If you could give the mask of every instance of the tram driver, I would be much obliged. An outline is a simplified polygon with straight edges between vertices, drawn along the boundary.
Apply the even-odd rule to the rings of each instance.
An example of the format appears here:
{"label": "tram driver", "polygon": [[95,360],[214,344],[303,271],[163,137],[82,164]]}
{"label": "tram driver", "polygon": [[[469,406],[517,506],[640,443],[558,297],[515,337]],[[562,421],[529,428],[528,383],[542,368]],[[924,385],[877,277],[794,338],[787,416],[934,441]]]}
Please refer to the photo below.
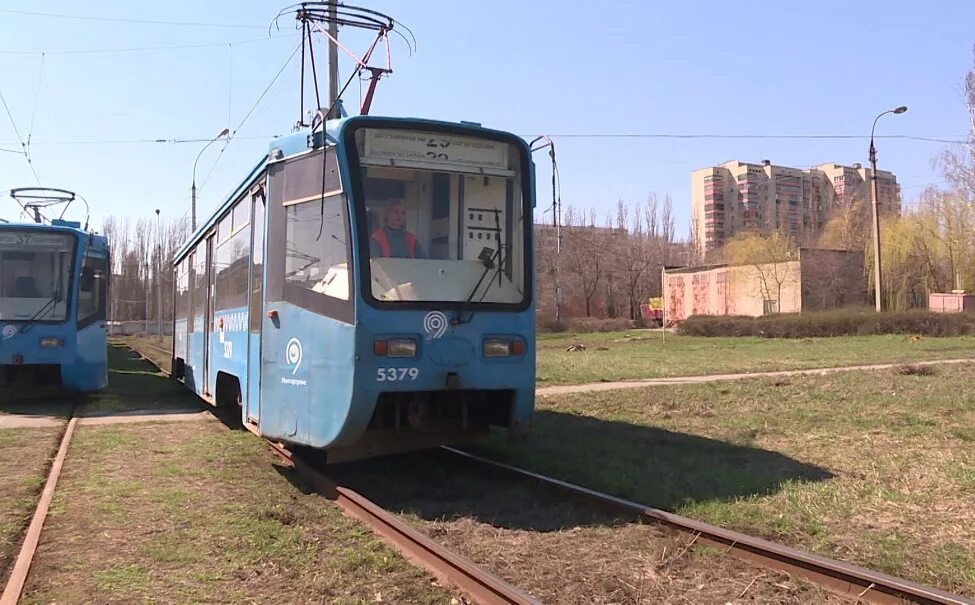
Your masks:
{"label": "tram driver", "polygon": [[370,236],[370,253],[373,258],[387,257],[410,258],[425,258],[425,254],[415,234],[406,229],[406,212],[402,199],[395,198],[390,200],[385,209],[383,217],[383,225],[375,230]]}

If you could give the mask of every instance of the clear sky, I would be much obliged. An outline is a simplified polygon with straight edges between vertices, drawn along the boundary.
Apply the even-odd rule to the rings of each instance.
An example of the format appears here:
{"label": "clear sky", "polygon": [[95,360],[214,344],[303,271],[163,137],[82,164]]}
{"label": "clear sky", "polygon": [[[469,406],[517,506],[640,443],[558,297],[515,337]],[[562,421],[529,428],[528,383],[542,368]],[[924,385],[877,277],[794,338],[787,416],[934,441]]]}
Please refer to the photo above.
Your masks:
{"label": "clear sky", "polygon": [[[867,140],[568,137],[563,135],[663,134],[774,135],[868,135],[875,114],[904,103],[910,112],[882,119],[877,133],[955,139],[969,129],[960,87],[973,59],[975,2],[842,1],[796,2],[659,2],[624,0],[602,3],[544,0],[440,1],[358,0],[394,16],[412,29],[419,43],[412,57],[402,42],[393,43],[393,76],[381,83],[372,113],[471,121],[524,135],[551,134],[557,142],[563,203],[608,213],[619,199],[639,202],[650,192],[673,195],[679,235],[687,234],[690,213],[689,172],[733,158],[804,167],[827,161],[867,163]],[[240,122],[301,40],[287,18],[269,39],[268,24],[285,2],[213,0],[131,1],[1,0],[0,5],[0,88],[22,137],[31,136],[31,157],[43,185],[77,190],[90,201],[95,226],[108,214],[149,218],[159,207],[167,220],[188,213],[192,166],[203,143],[149,143],[128,141],[212,138],[225,125],[239,131],[222,156],[220,143],[210,146],[198,169],[201,217],[211,211],[266,151],[270,136],[288,133],[298,117],[299,60],[293,60],[244,124]],[[879,167],[895,171],[908,203],[927,184],[943,180],[931,160],[947,145],[906,139],[879,140]],[[35,184],[22,156],[0,151],[0,190]],[[39,11],[97,18],[219,23],[246,27],[197,27],[34,16],[5,11]],[[539,206],[550,203],[548,157],[537,157]],[[0,149],[18,150],[18,137],[0,106]],[[357,51],[370,41],[366,34],[342,31],[342,41]],[[121,52],[59,52],[174,46],[198,47]],[[352,84],[346,107],[358,106],[359,86]],[[0,215],[11,215],[11,199],[0,199]],[[349,72],[350,61],[342,59],[343,79]]]}

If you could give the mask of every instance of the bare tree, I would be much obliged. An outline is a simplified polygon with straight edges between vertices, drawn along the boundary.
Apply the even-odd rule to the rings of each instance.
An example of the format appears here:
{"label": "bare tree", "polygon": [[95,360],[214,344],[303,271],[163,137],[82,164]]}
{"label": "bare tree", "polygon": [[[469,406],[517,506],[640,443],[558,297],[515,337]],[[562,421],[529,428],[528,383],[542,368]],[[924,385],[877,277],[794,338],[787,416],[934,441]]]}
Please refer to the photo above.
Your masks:
{"label": "bare tree", "polygon": [[760,296],[766,301],[774,301],[777,309],[781,303],[783,286],[795,279],[795,275],[785,263],[793,256],[789,239],[778,231],[766,235],[755,232],[744,232],[731,239],[725,247],[726,258],[730,264],[750,267],[755,272]]}

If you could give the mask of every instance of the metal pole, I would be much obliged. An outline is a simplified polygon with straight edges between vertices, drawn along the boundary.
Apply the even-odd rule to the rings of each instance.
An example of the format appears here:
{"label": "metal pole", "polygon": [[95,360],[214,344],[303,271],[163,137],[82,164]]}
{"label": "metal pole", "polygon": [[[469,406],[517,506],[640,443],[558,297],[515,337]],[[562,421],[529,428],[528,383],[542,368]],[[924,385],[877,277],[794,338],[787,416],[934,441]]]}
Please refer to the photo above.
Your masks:
{"label": "metal pole", "polygon": [[149,263],[147,257],[144,264],[145,271],[144,286],[144,300],[145,304],[144,321],[144,330],[147,340],[150,336],[149,331]]}
{"label": "metal pole", "polygon": [[163,288],[162,269],[163,265],[162,256],[162,235],[160,219],[160,210],[156,208],[157,222],[157,267],[156,271],[157,293],[157,338],[162,343],[162,322]]}
{"label": "metal pole", "polygon": [[883,310],[882,297],[881,250],[879,212],[879,196],[877,180],[876,151],[874,140],[874,136],[876,125],[879,119],[887,114],[901,114],[907,111],[907,106],[899,106],[893,109],[878,114],[874,120],[871,130],[869,153],[869,159],[871,166],[871,186],[874,250],[874,277],[875,299],[875,308],[878,313]]}
{"label": "metal pole", "polygon": [[195,180],[195,166],[192,186],[191,191],[191,231],[195,233],[197,226],[197,215],[196,211],[197,201],[197,190]]}
{"label": "metal pole", "polygon": [[328,106],[332,108],[331,115],[325,117],[330,119],[334,119],[338,117],[337,113],[338,109],[336,102],[338,95],[339,83],[337,43],[334,41],[338,39],[338,29],[336,9],[336,4],[334,1],[329,3],[329,18],[328,29],[331,37],[328,44],[328,77],[329,81]]}
{"label": "metal pole", "polygon": [[871,142],[869,151],[871,164],[872,198],[872,209],[874,248],[874,277],[875,299],[875,309],[878,313],[882,311],[882,285],[880,239],[879,206],[878,186],[877,181],[876,152],[873,140],[873,136],[871,136]]}
{"label": "metal pole", "polygon": [[560,201],[557,196],[556,181],[556,172],[557,168],[554,142],[550,146],[550,155],[552,162],[552,185],[554,224],[556,232],[556,282],[555,286],[556,294],[556,312],[555,319],[558,324],[561,320],[562,294],[561,272],[562,274],[561,259],[561,251],[562,237]]}

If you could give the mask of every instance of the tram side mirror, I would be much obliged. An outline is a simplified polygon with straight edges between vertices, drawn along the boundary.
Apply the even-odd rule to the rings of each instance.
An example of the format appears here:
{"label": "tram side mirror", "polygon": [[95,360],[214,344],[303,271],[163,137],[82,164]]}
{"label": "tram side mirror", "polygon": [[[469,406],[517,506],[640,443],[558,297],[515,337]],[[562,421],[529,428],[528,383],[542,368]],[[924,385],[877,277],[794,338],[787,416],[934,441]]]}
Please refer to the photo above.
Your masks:
{"label": "tram side mirror", "polygon": [[478,258],[482,263],[485,267],[489,269],[494,268],[494,264],[493,260],[495,252],[489,248],[483,247],[478,257]]}

